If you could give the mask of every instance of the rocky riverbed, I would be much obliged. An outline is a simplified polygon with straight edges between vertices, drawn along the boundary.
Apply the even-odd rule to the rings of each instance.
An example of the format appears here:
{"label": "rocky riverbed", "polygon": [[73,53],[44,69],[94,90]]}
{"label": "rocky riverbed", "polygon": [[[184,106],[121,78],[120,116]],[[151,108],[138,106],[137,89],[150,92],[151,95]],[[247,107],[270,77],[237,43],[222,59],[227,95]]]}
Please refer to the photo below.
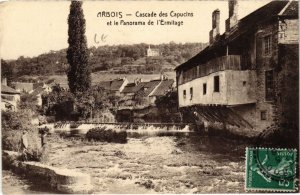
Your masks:
{"label": "rocky riverbed", "polygon": [[84,140],[73,138],[64,139],[54,135],[48,138],[48,143],[51,149],[47,163],[53,166],[74,169],[91,175],[94,188],[94,193],[195,193],[228,192],[244,192],[244,182],[245,164],[244,159],[245,149],[245,145],[240,145],[214,137],[212,138],[197,136],[174,136],[129,138],[128,143],[124,144],[93,142],[89,142]]}
{"label": "rocky riverbed", "polygon": [[[77,138],[62,138],[55,134],[47,136],[47,146],[49,149],[49,155],[46,164],[58,167],[72,169],[92,175],[93,193],[198,193],[231,192],[233,193],[244,192],[245,160],[245,145],[215,137],[207,137],[191,134],[187,135],[165,136],[151,136],[129,137],[127,143],[123,144],[88,141],[79,137]],[[48,190],[33,187],[35,185],[8,172],[3,172],[4,177],[3,192],[34,193],[42,193]]]}

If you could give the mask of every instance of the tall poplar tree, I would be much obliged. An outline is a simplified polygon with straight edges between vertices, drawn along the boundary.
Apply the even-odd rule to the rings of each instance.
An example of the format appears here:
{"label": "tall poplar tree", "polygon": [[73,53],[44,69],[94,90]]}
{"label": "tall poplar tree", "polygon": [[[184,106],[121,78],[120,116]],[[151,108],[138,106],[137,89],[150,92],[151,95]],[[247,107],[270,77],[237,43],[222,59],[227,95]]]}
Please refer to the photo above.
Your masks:
{"label": "tall poplar tree", "polygon": [[83,92],[90,88],[91,84],[91,74],[90,69],[88,65],[88,53],[87,42],[85,34],[85,21],[83,12],[82,7],[82,2],[78,1],[72,1],[70,7],[70,11],[68,21],[69,28],[68,29],[68,40],[69,46],[67,52],[67,56],[68,62],[70,66],[68,73],[68,81],[69,87],[71,92],[75,94],[79,92]]}

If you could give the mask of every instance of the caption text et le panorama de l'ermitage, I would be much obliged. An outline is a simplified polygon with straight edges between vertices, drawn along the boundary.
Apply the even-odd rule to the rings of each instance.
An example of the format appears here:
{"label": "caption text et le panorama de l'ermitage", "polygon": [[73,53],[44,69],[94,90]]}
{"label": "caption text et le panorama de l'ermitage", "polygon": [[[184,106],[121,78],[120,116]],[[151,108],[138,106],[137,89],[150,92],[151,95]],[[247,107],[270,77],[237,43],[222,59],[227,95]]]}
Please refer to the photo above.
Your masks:
{"label": "caption text et le panorama de l'ermitage", "polygon": [[[146,26],[144,25],[151,26],[176,26],[180,27],[180,26],[184,25],[184,21],[181,19],[189,17],[194,17],[194,13],[190,12],[178,12],[174,11],[166,12],[161,11],[157,12],[152,11],[150,12],[145,12],[137,11],[133,13],[129,13],[110,11],[101,11],[97,13],[97,17],[100,18],[111,18],[114,20],[110,20],[106,22],[107,26]],[[146,18],[147,20],[144,19]]]}

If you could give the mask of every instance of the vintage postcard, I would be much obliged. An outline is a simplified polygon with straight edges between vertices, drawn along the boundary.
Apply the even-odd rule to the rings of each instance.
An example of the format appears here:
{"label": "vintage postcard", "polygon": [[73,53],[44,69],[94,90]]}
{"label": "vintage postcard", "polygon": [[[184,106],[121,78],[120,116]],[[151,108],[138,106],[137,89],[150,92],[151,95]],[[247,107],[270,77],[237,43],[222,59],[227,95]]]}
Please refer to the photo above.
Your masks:
{"label": "vintage postcard", "polygon": [[219,193],[274,193],[299,192],[299,17],[297,0],[261,0],[137,1],[105,1],[6,1],[0,3],[1,110],[1,130],[2,180],[1,193],[6,194],[184,194]]}

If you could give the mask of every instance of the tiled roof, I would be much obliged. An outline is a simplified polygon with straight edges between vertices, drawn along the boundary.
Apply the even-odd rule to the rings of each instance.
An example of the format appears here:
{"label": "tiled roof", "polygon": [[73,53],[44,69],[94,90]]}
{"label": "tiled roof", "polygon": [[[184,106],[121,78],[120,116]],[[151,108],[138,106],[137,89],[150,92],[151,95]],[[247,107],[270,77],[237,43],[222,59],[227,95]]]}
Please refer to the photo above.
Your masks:
{"label": "tiled roof", "polygon": [[124,80],[122,79],[114,79],[116,80],[107,81],[103,81],[98,84],[98,86],[103,88],[103,89],[112,91],[116,91],[120,89],[124,82]]}
{"label": "tiled roof", "polygon": [[40,82],[41,83],[33,83],[33,89],[37,89],[36,88],[44,86],[44,83]]}
{"label": "tiled roof", "polygon": [[126,85],[122,91],[122,93],[134,93],[135,92],[134,88],[135,89],[137,85],[134,83],[130,83]]}
{"label": "tiled roof", "polygon": [[[240,20],[236,26],[232,28],[230,32],[226,32],[219,37],[219,39],[210,45],[186,62],[176,67],[175,71],[184,67],[192,67],[201,64],[206,62],[202,60],[208,59],[215,56],[218,51],[223,51],[222,47],[224,47],[234,40],[240,38],[248,32],[255,31],[259,25],[265,23],[275,18],[273,17],[278,17],[280,12],[286,7],[289,1],[271,1],[271,2],[260,8],[251,13]],[[290,14],[298,14],[298,10],[297,13],[290,11],[294,6],[298,7],[298,2],[294,2],[284,11]]]}
{"label": "tiled roof", "polygon": [[163,80],[151,95],[152,96],[161,96],[165,95],[167,91],[171,89],[174,82],[174,80],[173,79],[169,79],[167,80]]}
{"label": "tiled roof", "polygon": [[1,93],[4,94],[19,94],[21,93],[12,88],[5,85],[1,85]]}
{"label": "tiled roof", "polygon": [[290,5],[285,9],[281,15],[282,16],[297,16],[298,18],[298,1],[292,1]]}
{"label": "tiled roof", "polygon": [[161,81],[162,80],[151,80],[153,81],[146,82],[136,93],[137,96],[141,96],[146,97],[150,94]]}
{"label": "tiled roof", "polygon": [[33,90],[33,83],[29,83],[17,82],[13,82],[15,83],[11,83],[13,84],[15,89],[18,90],[29,92]]}

